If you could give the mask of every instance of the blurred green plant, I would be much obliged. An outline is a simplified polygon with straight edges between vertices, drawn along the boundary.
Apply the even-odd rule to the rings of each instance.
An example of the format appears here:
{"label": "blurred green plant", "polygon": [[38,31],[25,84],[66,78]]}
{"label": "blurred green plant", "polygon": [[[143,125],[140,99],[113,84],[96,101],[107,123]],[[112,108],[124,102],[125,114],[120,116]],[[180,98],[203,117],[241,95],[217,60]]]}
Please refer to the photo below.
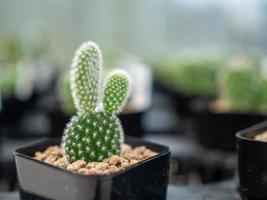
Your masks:
{"label": "blurred green plant", "polygon": [[259,66],[256,66],[254,62],[242,58],[230,62],[227,65],[218,77],[219,94],[219,98],[224,102],[228,110],[244,112],[261,112],[266,111],[267,107],[267,81],[262,76],[259,71]]}
{"label": "blurred green plant", "polygon": [[[32,38],[28,41],[24,38],[19,37],[15,34],[11,34],[0,38],[0,71],[1,69],[0,78],[0,93],[3,98],[8,98],[15,94],[15,89],[19,86],[18,78],[25,75],[20,74],[26,70],[18,70],[25,67],[23,65],[32,63],[38,67],[38,61],[46,57],[45,56],[49,51],[48,46],[49,48],[49,41],[46,37],[42,37]],[[24,79],[27,81],[29,80]],[[28,44],[26,45],[23,44]]]}
{"label": "blurred green plant", "polygon": [[259,82],[259,85],[256,96],[256,102],[255,102],[257,106],[259,111],[265,111],[266,113],[267,109],[267,80],[265,79],[264,79]]}
{"label": "blurred green plant", "polygon": [[11,35],[9,36],[4,38],[1,42],[1,50],[2,56],[1,56],[3,61],[8,62],[16,63],[17,62],[23,57],[24,53],[22,44],[20,40],[15,36],[11,36]]}
{"label": "blurred green plant", "polygon": [[70,80],[69,76],[69,72],[68,71],[66,72],[62,72],[58,80],[58,85],[57,89],[59,97],[60,103],[59,103],[63,112],[68,115],[72,115],[75,114],[76,111],[74,106],[71,94]]}
{"label": "blurred green plant", "polygon": [[18,63],[24,55],[22,44],[19,38],[13,35],[9,35],[1,40],[0,45],[1,52],[0,67],[1,71],[0,76],[0,90],[1,96],[6,97],[10,97],[14,92],[16,83],[17,73],[17,65]]}
{"label": "blurred green plant", "polygon": [[13,93],[14,92],[16,83],[17,69],[15,64],[10,64],[2,66],[1,65],[0,82],[0,92],[1,96],[6,97],[10,97]]}
{"label": "blurred green plant", "polygon": [[221,98],[231,110],[245,110],[250,109],[250,108],[253,104],[253,103],[255,96],[254,96],[257,91],[259,83],[257,82],[259,82],[256,75],[255,74],[251,69],[232,69],[228,71],[227,71],[221,81],[220,85],[221,85],[219,94]]}
{"label": "blurred green plant", "polygon": [[217,56],[210,55],[208,56],[181,56],[177,56],[165,57],[155,64],[154,70],[156,78],[164,85],[169,88],[172,88],[177,91],[187,95],[207,96],[215,94],[216,85],[215,87],[217,69],[218,70],[221,64],[221,59]]}

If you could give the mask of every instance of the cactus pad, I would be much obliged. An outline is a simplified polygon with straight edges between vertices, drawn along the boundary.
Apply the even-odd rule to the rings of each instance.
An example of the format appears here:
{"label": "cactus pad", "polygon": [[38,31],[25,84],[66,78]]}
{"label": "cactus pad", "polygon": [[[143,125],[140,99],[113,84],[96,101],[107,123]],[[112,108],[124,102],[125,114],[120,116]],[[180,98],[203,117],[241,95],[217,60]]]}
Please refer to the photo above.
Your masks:
{"label": "cactus pad", "polygon": [[72,118],[71,122],[67,125],[66,133],[64,138],[65,146],[65,152],[70,163],[79,159],[83,159],[87,162],[100,161],[107,157],[111,156],[113,154],[119,154],[120,150],[122,129],[117,117],[113,115],[100,112],[98,113],[90,113],[80,114]]}
{"label": "cactus pad", "polygon": [[75,106],[78,111],[88,111],[88,112],[92,111],[96,108],[98,100],[100,75],[102,64],[102,54],[97,45],[92,42],[89,42],[82,45],[77,51],[73,60],[72,68],[71,73],[71,80],[72,98],[73,96]]}
{"label": "cactus pad", "polygon": [[119,70],[115,70],[115,71],[111,73],[106,84],[106,86],[104,92],[104,97],[103,101],[104,107],[104,111],[110,113],[116,113],[120,111],[124,104],[127,96],[128,96],[129,80],[128,75],[123,71]]}

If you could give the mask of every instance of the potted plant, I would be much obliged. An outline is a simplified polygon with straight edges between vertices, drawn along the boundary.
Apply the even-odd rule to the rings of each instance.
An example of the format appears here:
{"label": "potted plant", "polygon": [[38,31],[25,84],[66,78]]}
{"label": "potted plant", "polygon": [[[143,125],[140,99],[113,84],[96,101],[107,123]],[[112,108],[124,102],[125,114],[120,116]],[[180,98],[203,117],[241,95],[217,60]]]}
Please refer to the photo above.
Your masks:
{"label": "potted plant", "polygon": [[58,139],[49,140],[23,148],[16,150],[15,155],[15,159],[17,170],[21,199],[84,199],[165,199],[168,180],[169,159],[170,153],[167,147],[142,141],[138,139],[126,137],[124,142],[123,130],[117,115],[120,111],[126,100],[129,93],[130,83],[129,77],[125,71],[117,70],[111,72],[102,88],[102,55],[100,50],[96,44],[92,42],[82,44],[75,54],[71,69],[71,91],[77,113],[66,126],[62,142]]}
{"label": "potted plant", "polygon": [[217,80],[218,88],[218,98],[210,102],[207,107],[195,111],[193,121],[195,132],[195,137],[199,143],[208,148],[230,151],[235,151],[235,134],[236,132],[266,119],[265,111],[266,113],[267,99],[267,82],[260,74],[257,67],[245,59],[239,59],[232,61],[224,68]]}
{"label": "potted plant", "polygon": [[249,199],[262,200],[267,199],[267,181],[266,177],[267,171],[267,159],[266,155],[267,147],[267,122],[265,122],[258,124],[244,130],[240,131],[236,134],[238,154],[238,162],[239,168],[238,166],[240,185],[240,191],[241,195],[244,200]]}

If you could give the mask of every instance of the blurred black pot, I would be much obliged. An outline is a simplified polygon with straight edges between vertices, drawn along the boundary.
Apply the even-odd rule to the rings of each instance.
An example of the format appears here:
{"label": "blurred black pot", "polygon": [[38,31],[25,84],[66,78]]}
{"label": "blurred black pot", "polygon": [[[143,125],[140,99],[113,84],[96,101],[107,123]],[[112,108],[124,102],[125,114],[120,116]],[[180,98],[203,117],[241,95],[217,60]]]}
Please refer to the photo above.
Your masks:
{"label": "blurred black pot", "polygon": [[85,176],[77,174],[58,168],[37,160],[32,157],[36,151],[41,151],[52,145],[58,145],[61,139],[48,140],[40,143],[16,150],[15,155],[15,159],[18,176],[20,195],[21,199],[56,199],[61,200],[73,199],[80,200],[101,199],[105,200],[118,199],[129,199],[136,200],[149,199],[162,200],[166,198],[166,193],[168,181],[168,176],[170,157],[170,153],[168,147],[144,141],[130,137],[126,137],[126,143],[135,146],[143,145],[159,153],[159,154],[149,159],[143,161],[129,168],[112,175],[100,176]]}
{"label": "blurred black pot", "polygon": [[208,111],[200,111],[194,113],[193,121],[194,131],[194,136],[198,142],[202,145],[207,148],[214,149],[218,149],[228,151],[233,151],[236,149],[235,134],[238,131],[248,127],[265,120],[267,118],[266,115],[262,114],[237,113],[215,113]]}
{"label": "blurred black pot", "polygon": [[119,114],[119,118],[121,122],[123,128],[126,135],[137,137],[141,137],[144,136],[143,118],[144,114],[145,114],[146,110],[142,110],[142,111],[133,112],[123,113]]}
{"label": "blurred black pot", "polygon": [[191,112],[190,107],[191,102],[193,101],[195,97],[186,95],[166,86],[160,82],[158,81],[154,81],[154,91],[157,91],[166,95],[170,97],[172,101],[175,108],[176,113],[180,116],[190,116]]}
{"label": "blurred black pot", "polygon": [[194,104],[197,104],[201,106],[202,107],[206,107],[206,106],[210,100],[214,98],[211,94],[211,96],[209,96],[191,95],[185,94],[176,90],[173,88],[168,87],[158,81],[155,81],[154,84],[155,91],[157,91],[166,95],[170,97],[173,103],[173,105],[178,116],[183,117],[187,117],[191,118],[194,113]]}
{"label": "blurred black pot", "polygon": [[266,179],[267,171],[267,142],[258,141],[253,139],[255,135],[259,134],[267,130],[267,123],[266,121],[262,123],[241,131],[236,134],[238,151],[239,159],[238,158],[239,167],[239,171],[240,189],[241,195],[244,200],[267,200],[267,177]]}
{"label": "blurred black pot", "polygon": [[65,114],[61,109],[56,109],[51,111],[47,114],[50,121],[50,136],[53,137],[58,137],[62,136],[64,131],[65,127],[70,120],[72,116],[70,115]]}
{"label": "blurred black pot", "polygon": [[2,135],[6,137],[13,138],[38,137],[43,136],[47,136],[46,131],[42,129],[41,123],[45,125],[44,121],[46,120],[44,115],[36,108],[36,104],[38,96],[38,93],[33,93],[29,99],[25,100],[20,100],[14,96],[7,98],[3,98],[1,113],[1,122],[2,122],[0,127]]}

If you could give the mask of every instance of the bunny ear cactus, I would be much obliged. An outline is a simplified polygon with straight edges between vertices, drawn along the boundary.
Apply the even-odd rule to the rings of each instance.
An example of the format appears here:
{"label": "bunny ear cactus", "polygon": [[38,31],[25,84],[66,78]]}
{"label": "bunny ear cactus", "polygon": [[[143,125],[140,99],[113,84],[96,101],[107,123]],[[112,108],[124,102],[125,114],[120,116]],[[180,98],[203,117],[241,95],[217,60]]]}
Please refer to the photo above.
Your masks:
{"label": "bunny ear cactus", "polygon": [[107,81],[106,86],[104,92],[104,97],[103,101],[104,111],[108,113],[116,113],[120,112],[125,103],[127,97],[129,92],[129,79],[128,75],[125,71],[119,70],[114,70],[110,75]]}
{"label": "bunny ear cactus", "polygon": [[121,145],[123,141],[123,131],[119,120],[116,114],[119,113],[129,94],[130,83],[128,74],[121,70],[116,70],[111,73],[104,87],[104,92],[100,89],[102,88],[101,83],[102,79],[101,75],[103,62],[102,61],[102,53],[96,44],[92,42],[87,42],[78,49],[73,60],[71,74],[71,86],[73,101],[78,112],[66,127],[63,138],[63,144],[66,160],[71,163],[77,160],[81,159],[87,162],[100,161],[114,154],[119,154],[121,150]]}

